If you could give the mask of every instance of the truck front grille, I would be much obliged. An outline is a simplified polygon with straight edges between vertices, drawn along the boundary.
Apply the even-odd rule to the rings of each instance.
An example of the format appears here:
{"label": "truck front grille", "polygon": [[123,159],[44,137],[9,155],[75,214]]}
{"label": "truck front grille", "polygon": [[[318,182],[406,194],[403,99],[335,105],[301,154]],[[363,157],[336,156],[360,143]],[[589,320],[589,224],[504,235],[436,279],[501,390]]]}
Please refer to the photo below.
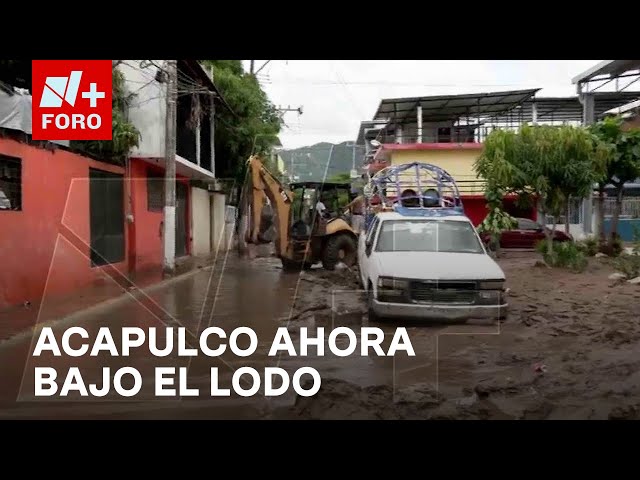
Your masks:
{"label": "truck front grille", "polygon": [[412,301],[423,303],[444,304],[472,304],[476,302],[477,296],[477,286],[476,282],[412,282],[410,286],[410,297]]}

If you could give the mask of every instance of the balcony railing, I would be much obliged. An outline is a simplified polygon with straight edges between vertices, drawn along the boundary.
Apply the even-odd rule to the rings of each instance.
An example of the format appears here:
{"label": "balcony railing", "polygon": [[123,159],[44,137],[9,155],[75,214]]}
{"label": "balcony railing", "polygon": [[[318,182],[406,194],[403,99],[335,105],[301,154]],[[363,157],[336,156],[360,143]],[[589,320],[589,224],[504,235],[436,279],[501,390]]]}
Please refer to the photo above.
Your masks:
{"label": "balcony railing", "polygon": [[453,127],[449,130],[435,132],[433,128],[424,128],[422,135],[418,135],[417,129],[404,129],[401,134],[396,130],[391,133],[387,132],[381,132],[376,139],[379,143],[388,144],[399,143],[403,144],[418,143],[480,143],[484,141],[491,131],[499,127],[491,126],[483,126],[467,129],[464,127]]}
{"label": "balcony railing", "polygon": [[472,178],[467,179],[454,177],[460,193],[460,195],[484,195],[486,188],[486,181],[482,179]]}

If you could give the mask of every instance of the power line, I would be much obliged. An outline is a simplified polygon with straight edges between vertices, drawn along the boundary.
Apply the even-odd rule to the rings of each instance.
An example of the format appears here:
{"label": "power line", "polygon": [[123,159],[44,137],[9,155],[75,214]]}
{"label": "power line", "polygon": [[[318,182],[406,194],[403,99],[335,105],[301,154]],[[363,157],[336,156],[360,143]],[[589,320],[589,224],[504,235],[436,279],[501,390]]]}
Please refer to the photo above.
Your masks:
{"label": "power line", "polygon": [[[436,83],[414,82],[386,81],[379,80],[375,81],[357,81],[323,80],[296,78],[293,79],[276,79],[278,84],[308,85],[321,86],[340,86],[344,85],[363,86],[415,86],[420,87],[443,88],[458,87],[456,88],[473,87],[504,87],[523,88],[524,83],[504,83],[500,84],[480,83]],[[565,83],[559,83],[546,84],[544,88],[557,87],[571,87]]]}

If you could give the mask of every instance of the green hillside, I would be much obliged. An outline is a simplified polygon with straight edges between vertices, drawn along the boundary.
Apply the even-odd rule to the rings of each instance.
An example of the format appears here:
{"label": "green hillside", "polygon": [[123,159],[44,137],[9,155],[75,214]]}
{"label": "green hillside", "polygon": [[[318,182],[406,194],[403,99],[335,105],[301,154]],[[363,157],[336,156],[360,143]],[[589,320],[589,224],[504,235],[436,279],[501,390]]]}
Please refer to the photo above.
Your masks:
{"label": "green hillside", "polygon": [[356,169],[363,163],[363,151],[361,147],[353,146],[352,142],[344,142],[336,145],[326,142],[322,142],[315,145],[280,151],[280,155],[283,160],[287,174],[299,177],[297,181],[323,181],[341,174],[349,174],[355,160]]}

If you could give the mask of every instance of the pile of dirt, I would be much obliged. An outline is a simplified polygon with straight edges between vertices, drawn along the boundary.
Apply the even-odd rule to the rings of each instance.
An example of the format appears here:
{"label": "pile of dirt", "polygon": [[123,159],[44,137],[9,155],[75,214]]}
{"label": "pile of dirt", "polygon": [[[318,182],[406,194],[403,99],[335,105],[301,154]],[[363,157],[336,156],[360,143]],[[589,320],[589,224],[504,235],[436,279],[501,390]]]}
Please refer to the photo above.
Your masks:
{"label": "pile of dirt", "polygon": [[295,331],[301,326],[360,326],[366,313],[366,303],[359,284],[358,273],[356,269],[341,269],[330,271],[318,268],[300,273],[299,281],[292,315],[286,319],[290,329]]}

